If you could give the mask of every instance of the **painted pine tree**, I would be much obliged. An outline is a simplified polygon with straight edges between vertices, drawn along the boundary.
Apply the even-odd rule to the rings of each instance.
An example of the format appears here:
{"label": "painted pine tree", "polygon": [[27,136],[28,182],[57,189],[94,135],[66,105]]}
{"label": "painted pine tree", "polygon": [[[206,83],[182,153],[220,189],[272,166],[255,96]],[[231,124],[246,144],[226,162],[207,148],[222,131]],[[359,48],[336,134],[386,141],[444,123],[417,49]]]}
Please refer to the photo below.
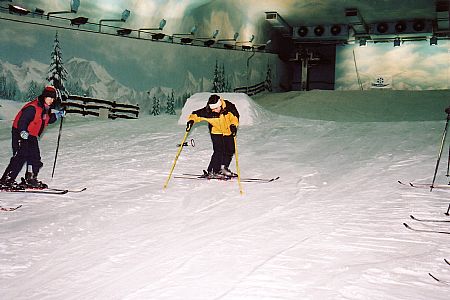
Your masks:
{"label": "painted pine tree", "polygon": [[265,84],[265,88],[270,92],[272,92],[272,79],[271,68],[268,62],[267,66],[267,70]]}
{"label": "painted pine tree", "polygon": [[169,94],[167,97],[167,99],[166,114],[173,115],[175,115],[176,114],[175,109],[175,101],[173,88],[170,96]]}
{"label": "painted pine tree", "polygon": [[215,70],[214,68],[213,79],[213,83],[212,92],[216,93],[220,91],[220,76],[218,64],[218,62],[216,59]]}
{"label": "painted pine tree", "polygon": [[153,104],[151,112],[152,115],[157,116],[155,115],[160,115],[160,104],[159,99],[154,96],[153,99]]}
{"label": "painted pine tree", "polygon": [[31,81],[31,82],[29,86],[25,97],[27,101],[31,100],[35,98],[39,95],[41,91],[38,85],[35,81]]}
{"label": "painted pine tree", "polygon": [[68,73],[64,67],[62,60],[62,54],[58,38],[58,34],[56,31],[55,38],[53,48],[51,55],[51,60],[47,77],[48,82],[60,91],[62,95],[68,96],[68,92],[67,92],[65,87],[64,82],[67,78]]}

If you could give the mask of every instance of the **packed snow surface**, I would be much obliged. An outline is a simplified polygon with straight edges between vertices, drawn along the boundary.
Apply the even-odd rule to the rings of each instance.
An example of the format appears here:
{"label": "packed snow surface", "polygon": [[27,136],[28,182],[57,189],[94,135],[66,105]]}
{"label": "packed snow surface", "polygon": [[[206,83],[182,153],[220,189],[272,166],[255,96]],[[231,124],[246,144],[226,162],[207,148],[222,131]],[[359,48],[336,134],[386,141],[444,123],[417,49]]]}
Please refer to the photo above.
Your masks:
{"label": "packed snow surface", "polygon": [[[267,183],[242,182],[243,196],[236,181],[213,181],[177,178],[183,173],[200,173],[207,167],[212,151],[207,126],[196,124],[188,136],[188,145],[182,150],[167,188],[163,189],[185,131],[186,116],[193,110],[204,106],[210,93],[193,94],[180,115],[141,116],[138,120],[102,120],[68,115],[63,125],[55,176],[51,178],[59,125],[51,125],[41,139],[41,155],[44,165],[39,178],[53,187],[74,189],[88,187],[85,192],[54,196],[0,192],[0,205],[6,207],[23,205],[19,210],[0,213],[0,283],[2,299],[156,299],[161,300],[246,299],[390,299],[449,299],[450,267],[443,259],[450,259],[449,234],[415,232],[403,227],[404,222],[415,228],[450,232],[450,223],[425,223],[409,219],[411,214],[420,218],[450,220],[445,214],[450,201],[450,189],[413,188],[400,185],[397,181],[431,183],[446,122],[445,108],[450,105],[450,91],[408,92],[335,92],[313,91],[261,95],[251,99],[242,94],[222,95],[238,106],[243,123],[237,137],[240,173],[241,177],[268,178],[280,176],[278,181]],[[4,100],[0,104],[0,160],[2,172],[10,158],[10,128],[12,119],[22,104]],[[436,180],[436,184],[447,184],[446,171],[449,147],[446,141]],[[437,283],[428,273],[442,280]],[[236,170],[235,159],[230,167]]]}

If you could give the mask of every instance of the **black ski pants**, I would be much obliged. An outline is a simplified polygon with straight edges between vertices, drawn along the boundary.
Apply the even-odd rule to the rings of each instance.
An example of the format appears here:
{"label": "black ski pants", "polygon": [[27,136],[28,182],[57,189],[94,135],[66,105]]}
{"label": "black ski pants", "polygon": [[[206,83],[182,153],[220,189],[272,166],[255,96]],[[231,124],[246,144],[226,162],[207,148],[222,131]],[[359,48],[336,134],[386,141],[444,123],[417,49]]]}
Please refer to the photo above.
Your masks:
{"label": "black ski pants", "polygon": [[219,134],[211,134],[211,138],[213,146],[213,152],[208,168],[207,172],[216,172],[220,171],[222,165],[227,168],[228,168],[231,162],[233,154],[235,153],[234,136],[226,136]]}
{"label": "black ski pants", "polygon": [[38,174],[40,169],[43,165],[41,161],[39,145],[38,144],[38,138],[30,135],[26,141],[20,137],[20,133],[17,129],[13,128],[12,131],[12,145],[13,155],[7,168],[6,169],[2,178],[7,176],[14,180],[16,179],[24,164],[31,165],[33,174]]}

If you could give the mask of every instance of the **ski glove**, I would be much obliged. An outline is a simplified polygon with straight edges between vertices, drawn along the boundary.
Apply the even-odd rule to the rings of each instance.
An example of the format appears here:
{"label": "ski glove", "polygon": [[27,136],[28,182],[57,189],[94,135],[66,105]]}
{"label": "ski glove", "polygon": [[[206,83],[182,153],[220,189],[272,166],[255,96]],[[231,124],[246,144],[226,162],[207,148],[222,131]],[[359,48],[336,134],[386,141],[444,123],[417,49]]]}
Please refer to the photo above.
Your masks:
{"label": "ski glove", "polygon": [[186,127],[186,132],[189,132],[191,129],[194,123],[194,122],[195,121],[191,120],[187,122]]}
{"label": "ski glove", "polygon": [[233,124],[231,124],[230,127],[231,134],[234,138],[237,134],[237,127]]}
{"label": "ski glove", "polygon": [[27,140],[29,136],[29,133],[28,132],[24,130],[25,131],[21,131],[20,133],[20,137],[25,140]]}
{"label": "ski glove", "polygon": [[62,118],[64,118],[66,114],[66,111],[64,110],[59,110],[61,111],[57,111],[56,110],[55,115],[57,119]]}

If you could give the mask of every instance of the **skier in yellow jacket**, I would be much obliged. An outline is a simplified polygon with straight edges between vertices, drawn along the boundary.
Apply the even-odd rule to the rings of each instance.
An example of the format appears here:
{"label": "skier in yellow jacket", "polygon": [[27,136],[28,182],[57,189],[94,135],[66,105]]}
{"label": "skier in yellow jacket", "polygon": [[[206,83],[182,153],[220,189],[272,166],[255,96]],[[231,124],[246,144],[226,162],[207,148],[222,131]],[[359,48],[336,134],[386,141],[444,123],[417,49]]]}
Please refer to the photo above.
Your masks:
{"label": "skier in yellow jacket", "polygon": [[234,104],[217,95],[214,94],[209,97],[206,107],[200,109],[192,112],[188,119],[186,131],[190,131],[194,123],[204,121],[208,122],[208,125],[213,146],[213,153],[208,167],[206,176],[209,178],[220,178],[237,176],[235,173],[231,172],[229,168],[235,149],[234,138],[237,133],[237,129],[239,125],[239,114]]}

